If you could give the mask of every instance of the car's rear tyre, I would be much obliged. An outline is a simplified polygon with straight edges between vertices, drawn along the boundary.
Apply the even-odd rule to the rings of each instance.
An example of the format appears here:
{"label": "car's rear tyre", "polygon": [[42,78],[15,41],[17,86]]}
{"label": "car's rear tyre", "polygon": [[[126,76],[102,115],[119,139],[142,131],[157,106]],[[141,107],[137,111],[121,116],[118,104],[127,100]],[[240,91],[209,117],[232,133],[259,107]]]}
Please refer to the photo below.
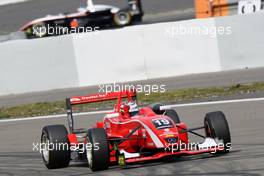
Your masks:
{"label": "car's rear tyre", "polygon": [[67,167],[69,165],[70,159],[70,146],[68,138],[68,134],[67,130],[64,125],[49,125],[51,126],[46,126],[42,129],[41,142],[41,147],[42,145],[41,152],[43,160],[43,161],[47,168],[51,169]]}
{"label": "car's rear tyre", "polygon": [[114,16],[114,23],[118,26],[122,27],[123,26],[129,25],[131,23],[132,19],[132,17],[130,13],[126,11],[121,11],[117,12]]}
{"label": "car's rear tyre", "polygon": [[220,151],[217,151],[217,153],[228,153],[230,149],[231,145],[231,139],[229,127],[228,123],[225,116],[223,112],[219,111],[215,111],[217,112],[213,112],[207,113],[204,119],[204,121],[206,137],[209,137],[220,140],[224,145],[224,149]]}
{"label": "car's rear tyre", "polygon": [[93,146],[91,148],[87,149],[86,153],[87,155],[88,164],[92,171],[97,171],[104,170],[108,169],[110,160],[110,156],[109,145],[106,133],[104,129],[100,128],[91,128],[93,129],[89,129],[87,133],[87,145]]}
{"label": "car's rear tyre", "polygon": [[169,116],[174,122],[175,124],[180,123],[180,119],[177,113],[174,109],[168,109],[165,111],[165,115]]}

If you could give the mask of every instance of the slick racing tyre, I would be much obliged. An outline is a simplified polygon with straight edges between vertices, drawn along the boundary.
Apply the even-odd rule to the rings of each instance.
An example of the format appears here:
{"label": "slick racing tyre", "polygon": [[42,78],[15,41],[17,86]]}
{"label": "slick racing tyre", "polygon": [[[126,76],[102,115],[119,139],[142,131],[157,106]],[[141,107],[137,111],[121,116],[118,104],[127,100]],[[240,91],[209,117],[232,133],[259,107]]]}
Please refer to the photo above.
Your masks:
{"label": "slick racing tyre", "polygon": [[180,123],[180,119],[177,113],[174,109],[160,110],[160,107],[163,106],[163,105],[159,103],[154,103],[156,104],[152,104],[149,106],[156,114],[161,115],[163,114],[169,117],[173,120],[175,124]]}
{"label": "slick racing tyre", "polygon": [[174,109],[169,109],[165,111],[165,115],[169,116],[174,122],[175,124],[180,123],[180,119],[177,113]]}
{"label": "slick racing tyre", "polygon": [[228,123],[225,116],[223,112],[219,111],[215,112],[213,112],[207,113],[204,119],[204,123],[205,129],[206,137],[210,137],[216,139],[218,139],[223,145],[224,143],[224,149],[216,153],[228,153],[231,146],[231,139],[230,132],[229,128]]}
{"label": "slick racing tyre", "polygon": [[164,105],[161,104],[159,103],[155,103],[148,106],[154,111],[152,112],[154,112],[159,115],[160,115],[164,114],[165,110],[160,110],[160,107]]}
{"label": "slick racing tyre", "polygon": [[102,128],[91,128],[93,129],[89,129],[87,133],[87,138],[86,140],[88,145],[92,146],[92,147],[86,150],[86,152],[88,164],[91,170],[94,171],[107,170],[109,166],[110,158],[109,144],[108,142],[106,133],[104,129]]}
{"label": "slick racing tyre", "polygon": [[67,130],[64,125],[49,125],[51,126],[46,126],[42,129],[41,142],[41,147],[42,145],[41,152],[43,160],[43,161],[47,168],[51,169],[67,167],[69,165],[70,159],[70,146],[68,138],[68,134]]}
{"label": "slick racing tyre", "polygon": [[125,26],[130,24],[132,19],[131,14],[128,12],[124,11],[121,11],[117,12],[114,16],[114,23],[118,26]]}

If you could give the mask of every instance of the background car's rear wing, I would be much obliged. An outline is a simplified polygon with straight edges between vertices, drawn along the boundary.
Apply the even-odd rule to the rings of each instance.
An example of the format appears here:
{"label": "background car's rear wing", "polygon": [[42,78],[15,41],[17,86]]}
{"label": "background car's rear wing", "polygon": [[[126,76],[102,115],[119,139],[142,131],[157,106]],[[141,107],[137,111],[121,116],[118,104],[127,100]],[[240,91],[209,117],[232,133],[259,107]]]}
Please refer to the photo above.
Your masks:
{"label": "background car's rear wing", "polygon": [[141,0],[128,0],[128,4],[130,9],[132,12],[137,11],[138,15],[140,15],[142,17],[144,14],[142,6],[142,4]]}
{"label": "background car's rear wing", "polygon": [[107,93],[103,93],[93,94],[82,96],[75,96],[68,98],[66,98],[66,106],[68,121],[70,133],[83,133],[87,130],[83,129],[74,129],[74,123],[73,119],[72,106],[75,105],[85,104],[98,102],[114,100],[118,100],[116,109],[119,111],[121,103],[122,98],[126,98],[130,101],[131,100],[136,100],[136,91],[132,90],[130,90],[128,91],[113,92]]}

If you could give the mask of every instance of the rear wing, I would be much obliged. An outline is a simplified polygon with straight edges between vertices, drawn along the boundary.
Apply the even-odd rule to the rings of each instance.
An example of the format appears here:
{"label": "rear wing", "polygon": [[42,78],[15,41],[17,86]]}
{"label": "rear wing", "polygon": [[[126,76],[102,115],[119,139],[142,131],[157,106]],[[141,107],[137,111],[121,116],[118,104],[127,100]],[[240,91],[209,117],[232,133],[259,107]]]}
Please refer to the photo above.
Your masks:
{"label": "rear wing", "polygon": [[121,102],[123,98],[127,98],[129,100],[127,101],[136,100],[137,96],[136,91],[132,90],[130,90],[128,91],[113,92],[107,93],[103,93],[93,94],[82,96],[75,96],[68,98],[66,98],[66,104],[67,116],[68,120],[69,128],[70,133],[83,133],[87,130],[83,129],[75,130],[74,127],[73,115],[72,108],[73,105],[77,105],[84,104],[100,102],[114,100],[118,100],[117,104],[116,109],[118,112],[120,110]]}
{"label": "rear wing", "polygon": [[[136,97],[136,92],[131,90],[131,91],[112,92],[108,93],[97,94],[93,94],[84,96],[74,96],[70,98],[68,98],[69,103],[72,105],[84,104],[91,103],[106,101],[114,100],[120,98],[126,98],[130,99],[134,97]],[[67,99],[66,100],[67,102]]]}

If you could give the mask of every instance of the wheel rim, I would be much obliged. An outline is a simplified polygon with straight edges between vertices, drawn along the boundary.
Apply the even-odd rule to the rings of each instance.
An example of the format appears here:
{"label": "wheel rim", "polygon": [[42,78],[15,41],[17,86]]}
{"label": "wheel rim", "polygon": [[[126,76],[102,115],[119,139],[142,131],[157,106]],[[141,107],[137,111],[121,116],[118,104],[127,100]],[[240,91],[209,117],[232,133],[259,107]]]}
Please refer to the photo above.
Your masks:
{"label": "wheel rim", "polygon": [[117,24],[121,26],[129,24],[130,19],[130,15],[128,13],[124,12],[119,12],[116,17],[116,20]]}
{"label": "wheel rim", "polygon": [[46,163],[50,162],[49,161],[49,140],[45,134],[42,135],[41,144],[41,149],[43,158]]}

